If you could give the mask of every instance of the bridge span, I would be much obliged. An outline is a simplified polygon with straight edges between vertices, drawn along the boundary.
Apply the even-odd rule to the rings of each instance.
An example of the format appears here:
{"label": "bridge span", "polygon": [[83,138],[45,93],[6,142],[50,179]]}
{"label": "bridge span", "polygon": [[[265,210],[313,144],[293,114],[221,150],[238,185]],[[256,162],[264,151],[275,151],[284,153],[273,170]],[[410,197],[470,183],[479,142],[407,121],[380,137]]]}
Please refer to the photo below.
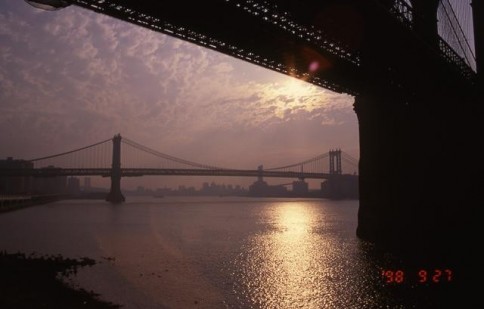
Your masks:
{"label": "bridge span", "polygon": [[[306,179],[319,179],[336,182],[342,176],[353,178],[358,178],[355,173],[343,174],[343,162],[348,169],[357,170],[357,160],[340,150],[332,150],[326,153],[301,162],[284,166],[265,169],[261,166],[256,169],[243,169],[225,168],[202,164],[174,157],[157,151],[122,137],[119,133],[112,138],[88,146],[54,155],[29,160],[20,167],[8,166],[0,167],[0,177],[37,177],[94,176],[109,177],[111,181],[111,188],[106,200],[115,203],[122,203],[125,199],[121,190],[121,178],[126,177],[157,176],[216,176],[249,177],[257,178],[260,183],[264,177],[279,178],[293,178],[302,181]],[[108,147],[112,141],[112,148]]]}

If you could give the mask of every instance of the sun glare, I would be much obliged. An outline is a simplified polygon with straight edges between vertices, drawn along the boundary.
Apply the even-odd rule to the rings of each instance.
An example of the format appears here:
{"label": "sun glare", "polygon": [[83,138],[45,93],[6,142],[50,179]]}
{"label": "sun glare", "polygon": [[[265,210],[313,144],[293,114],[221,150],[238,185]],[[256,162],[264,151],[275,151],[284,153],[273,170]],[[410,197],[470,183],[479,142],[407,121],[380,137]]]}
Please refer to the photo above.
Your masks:
{"label": "sun glare", "polygon": [[281,92],[285,95],[294,97],[299,98],[297,97],[309,96],[314,95],[315,91],[314,86],[308,83],[294,78],[290,78],[287,82],[284,83],[281,89]]}
{"label": "sun glare", "polygon": [[326,100],[326,95],[325,90],[319,88],[307,82],[291,77],[287,77],[274,84],[270,88],[266,89],[265,96],[268,103],[272,105],[274,114],[278,117],[284,118],[288,115],[302,111],[310,112],[322,106]]}

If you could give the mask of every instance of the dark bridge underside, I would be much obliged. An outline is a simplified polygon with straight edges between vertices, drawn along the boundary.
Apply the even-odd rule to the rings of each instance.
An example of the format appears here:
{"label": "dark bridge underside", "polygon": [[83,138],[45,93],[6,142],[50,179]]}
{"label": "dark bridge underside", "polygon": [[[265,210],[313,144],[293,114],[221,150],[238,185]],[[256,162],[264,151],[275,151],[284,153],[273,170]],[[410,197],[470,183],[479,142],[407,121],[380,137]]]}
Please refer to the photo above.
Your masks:
{"label": "dark bridge underside", "polygon": [[361,70],[363,55],[370,53],[379,56],[371,60],[371,65],[386,74],[385,78],[402,87],[418,87],[429,82],[427,75],[417,74],[421,70],[429,71],[439,67],[440,74],[435,74],[431,77],[446,76],[447,83],[471,86],[474,73],[442,42],[441,47],[431,46],[412,31],[401,12],[390,13],[391,9],[382,4],[389,1],[365,0],[343,0],[255,1],[216,0],[187,2],[183,1],[87,0],[71,0],[70,3],[194,43],[288,75],[296,77],[337,92],[356,95],[364,91],[367,74]]}
{"label": "dark bridge underside", "polygon": [[[71,3],[117,18],[203,46],[282,73],[305,79],[317,85],[339,92],[356,93],[356,68],[359,63],[356,46],[347,46],[335,37],[324,33],[312,23],[300,24],[281,9],[284,2],[278,3],[279,8],[275,9],[272,4],[261,1],[228,1],[224,0],[194,1],[188,3],[184,1],[147,1],[125,0],[119,1],[75,0]],[[354,36],[359,25],[355,21],[344,25],[344,20],[338,20],[336,25],[329,24],[333,29],[326,29],[334,33],[335,29],[344,30]],[[320,67],[312,72],[308,69],[312,63]],[[315,1],[303,1],[314,5]],[[340,18],[345,18],[342,11]],[[326,1],[328,6],[332,1]],[[298,16],[303,19],[308,16]],[[299,7],[291,5],[294,9]]]}

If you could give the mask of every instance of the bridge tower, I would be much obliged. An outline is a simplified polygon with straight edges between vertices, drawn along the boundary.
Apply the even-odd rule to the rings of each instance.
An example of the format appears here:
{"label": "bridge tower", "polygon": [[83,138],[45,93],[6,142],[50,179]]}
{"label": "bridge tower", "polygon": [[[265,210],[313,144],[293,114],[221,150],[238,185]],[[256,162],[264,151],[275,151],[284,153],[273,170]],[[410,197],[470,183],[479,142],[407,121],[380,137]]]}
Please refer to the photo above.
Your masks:
{"label": "bridge tower", "polygon": [[341,150],[340,149],[336,150],[329,150],[329,172],[330,176],[326,181],[321,184],[321,190],[324,196],[331,198],[337,199],[345,197],[344,189],[344,185],[342,181],[342,173],[341,154]]}
{"label": "bridge tower", "polygon": [[330,167],[329,172],[331,174],[342,174],[341,155],[341,150],[330,150],[329,153],[329,163]]}
{"label": "bridge tower", "polygon": [[113,144],[112,164],[111,175],[111,186],[109,194],[107,195],[106,200],[114,204],[121,203],[125,201],[125,197],[123,195],[121,191],[121,135],[117,134],[112,138]]}
{"label": "bridge tower", "polygon": [[484,91],[481,86],[484,86],[484,22],[483,18],[484,14],[484,5],[483,1],[473,0],[471,6],[472,4],[473,12],[474,31],[475,49],[476,61],[478,77],[478,89]]}
{"label": "bridge tower", "polygon": [[258,180],[256,180],[260,183],[263,183],[263,165],[259,165],[257,169],[258,171]]}
{"label": "bridge tower", "polygon": [[416,16],[414,16],[413,22],[413,26],[416,32],[428,43],[436,47],[438,46],[438,39],[437,16],[437,12],[440,0],[410,0]]}
{"label": "bridge tower", "polygon": [[[435,248],[458,252],[459,240],[472,233],[468,228],[473,225],[478,206],[475,200],[477,185],[471,180],[478,175],[471,169],[451,169],[445,168],[461,157],[463,149],[467,149],[472,161],[479,165],[483,158],[477,159],[478,149],[470,149],[466,139],[479,140],[477,132],[482,132],[482,113],[472,94],[474,87],[463,81],[439,56],[437,21],[438,0],[411,0],[414,11],[413,26],[416,33],[409,34],[403,27],[392,22],[377,5],[365,11],[365,38],[361,50],[361,91],[355,98],[354,108],[358,118],[360,147],[359,176],[359,205],[357,235],[364,239],[411,250],[428,250],[427,244],[435,244]],[[475,0],[473,5],[480,8],[480,12],[474,11],[481,28],[484,12],[481,1]],[[416,43],[407,47],[401,42],[407,39]],[[382,24],[388,25],[382,30]]]}

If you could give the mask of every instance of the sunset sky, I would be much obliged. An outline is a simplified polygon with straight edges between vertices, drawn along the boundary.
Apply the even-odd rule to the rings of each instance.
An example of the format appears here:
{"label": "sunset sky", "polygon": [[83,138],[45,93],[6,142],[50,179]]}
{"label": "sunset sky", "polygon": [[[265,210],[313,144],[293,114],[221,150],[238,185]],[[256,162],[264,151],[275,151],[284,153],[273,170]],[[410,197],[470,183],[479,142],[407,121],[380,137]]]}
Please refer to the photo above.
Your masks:
{"label": "sunset sky", "polygon": [[[47,12],[34,8],[23,1],[3,0],[0,4],[0,146],[0,157],[30,159],[58,153],[88,145],[109,138],[118,133],[132,140],[161,152],[192,161],[226,167],[255,169],[260,163],[267,167],[284,165],[304,160],[326,152],[332,148],[339,148],[357,158],[359,153],[357,119],[352,107],[353,98],[304,83],[295,79],[183,41],[73,6],[54,12]],[[154,186],[178,185],[177,180],[165,178],[149,179],[155,182]],[[204,180],[196,177],[192,183],[199,184]],[[217,183],[230,181],[213,179]]]}

